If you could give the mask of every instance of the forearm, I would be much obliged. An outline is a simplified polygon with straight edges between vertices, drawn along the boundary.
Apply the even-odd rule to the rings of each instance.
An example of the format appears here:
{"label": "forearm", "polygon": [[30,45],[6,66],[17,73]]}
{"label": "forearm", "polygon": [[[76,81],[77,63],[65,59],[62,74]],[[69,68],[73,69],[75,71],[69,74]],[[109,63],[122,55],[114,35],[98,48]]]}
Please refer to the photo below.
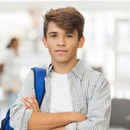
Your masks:
{"label": "forearm", "polygon": [[63,127],[60,127],[52,129],[53,130],[66,130],[65,127],[66,126],[61,126]]}
{"label": "forearm", "polygon": [[[60,127],[68,124],[72,122],[76,122],[76,118],[74,118],[74,112],[70,112],[56,113],[45,113],[37,112],[33,112],[29,121],[28,125],[28,129],[31,130],[49,130],[53,129],[55,130],[57,129],[58,130],[57,126],[58,127]],[[55,127],[56,129],[54,129]]]}

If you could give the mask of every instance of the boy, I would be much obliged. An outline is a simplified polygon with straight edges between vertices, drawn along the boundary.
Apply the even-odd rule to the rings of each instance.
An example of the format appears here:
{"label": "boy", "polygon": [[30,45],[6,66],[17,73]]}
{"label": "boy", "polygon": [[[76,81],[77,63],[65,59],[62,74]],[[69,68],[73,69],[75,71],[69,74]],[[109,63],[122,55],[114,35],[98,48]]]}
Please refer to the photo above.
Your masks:
{"label": "boy", "polygon": [[85,39],[83,35],[84,19],[82,15],[75,8],[71,7],[61,8],[55,10],[51,10],[45,14],[44,19],[44,32],[43,41],[44,45],[48,50],[51,56],[52,64],[49,65],[48,69],[46,69],[47,75],[45,78],[45,84],[46,92],[40,110],[35,96],[34,87],[34,75],[31,70],[24,81],[20,92],[18,98],[15,103],[11,108],[10,113],[11,120],[10,123],[13,128],[17,130],[33,130],[31,129],[38,130],[107,130],[109,126],[111,106],[110,91],[109,84],[102,74],[91,69],[86,68],[80,59],[77,60],[77,49],[83,47]]}

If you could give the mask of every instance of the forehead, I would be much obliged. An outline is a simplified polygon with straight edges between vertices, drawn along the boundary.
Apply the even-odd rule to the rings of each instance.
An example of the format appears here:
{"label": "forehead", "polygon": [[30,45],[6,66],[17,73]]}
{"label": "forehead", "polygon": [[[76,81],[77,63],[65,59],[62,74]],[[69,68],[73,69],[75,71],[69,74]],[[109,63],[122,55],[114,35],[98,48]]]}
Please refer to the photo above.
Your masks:
{"label": "forehead", "polygon": [[65,33],[78,33],[77,30],[71,31],[67,31],[59,27],[56,23],[52,22],[50,22],[48,26],[47,33],[47,34],[51,32],[55,32],[60,33],[60,32]]}

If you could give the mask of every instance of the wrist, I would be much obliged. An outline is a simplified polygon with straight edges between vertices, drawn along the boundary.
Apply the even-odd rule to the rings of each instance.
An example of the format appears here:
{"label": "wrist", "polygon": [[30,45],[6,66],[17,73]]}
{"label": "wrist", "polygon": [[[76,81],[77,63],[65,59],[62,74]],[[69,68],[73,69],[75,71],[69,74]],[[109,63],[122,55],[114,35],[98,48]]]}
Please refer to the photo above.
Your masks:
{"label": "wrist", "polygon": [[70,116],[71,122],[77,122],[77,112],[71,112]]}

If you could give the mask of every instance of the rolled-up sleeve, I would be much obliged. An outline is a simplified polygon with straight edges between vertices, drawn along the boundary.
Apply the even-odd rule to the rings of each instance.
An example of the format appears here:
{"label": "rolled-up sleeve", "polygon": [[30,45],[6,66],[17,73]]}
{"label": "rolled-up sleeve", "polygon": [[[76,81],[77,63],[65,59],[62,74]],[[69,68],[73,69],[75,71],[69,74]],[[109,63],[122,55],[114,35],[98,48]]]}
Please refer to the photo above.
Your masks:
{"label": "rolled-up sleeve", "polygon": [[66,130],[108,130],[110,121],[111,109],[111,103],[110,90],[110,86],[108,82],[104,77],[102,74],[98,77],[98,78],[94,88],[93,93],[92,93],[90,98],[88,102],[88,110],[87,119],[85,121],[78,123],[72,123],[65,126]]}
{"label": "rolled-up sleeve", "polygon": [[32,69],[27,75],[21,87],[21,90],[19,94],[18,93],[18,97],[14,105],[11,106],[10,111],[10,126],[15,130],[28,130],[28,123],[30,119],[31,115],[33,111],[33,110],[28,109],[23,107],[23,102],[21,100],[23,96],[28,97],[30,97],[31,94],[35,95],[34,88],[34,75]]}

